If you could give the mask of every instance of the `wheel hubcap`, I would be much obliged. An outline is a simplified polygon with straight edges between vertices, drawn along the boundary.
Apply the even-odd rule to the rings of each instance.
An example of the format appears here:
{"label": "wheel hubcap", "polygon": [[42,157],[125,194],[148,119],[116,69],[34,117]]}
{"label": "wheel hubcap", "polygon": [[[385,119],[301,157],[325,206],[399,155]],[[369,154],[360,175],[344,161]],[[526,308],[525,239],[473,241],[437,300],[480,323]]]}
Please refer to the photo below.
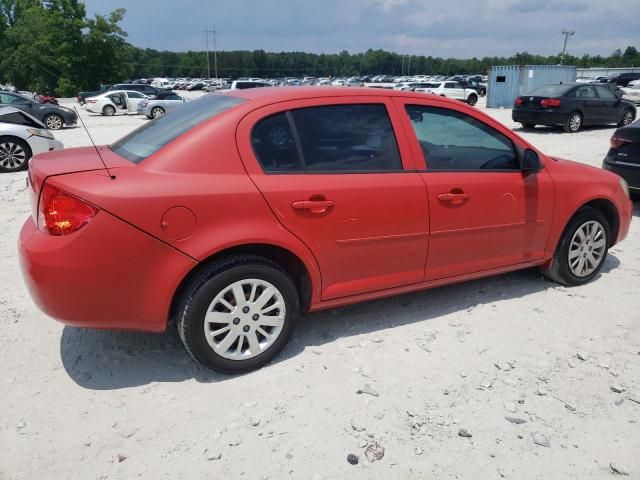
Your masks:
{"label": "wheel hubcap", "polygon": [[280,291],[272,284],[266,281],[258,279],[247,279],[233,283],[222,290],[214,299],[209,306],[204,320],[204,331],[206,340],[212,349],[221,357],[232,360],[244,360],[257,356],[270,348],[282,332],[286,316],[285,301]]}
{"label": "wheel hubcap", "polygon": [[571,117],[570,123],[570,127],[572,131],[574,131],[578,130],[580,126],[581,120],[579,115],[575,115]]}
{"label": "wheel hubcap", "polygon": [[62,125],[62,121],[56,116],[51,116],[47,118],[47,122],[46,123],[48,128],[55,129],[60,129]]}
{"label": "wheel hubcap", "polygon": [[589,221],[580,226],[574,234],[571,241],[568,256],[570,270],[576,277],[585,277],[593,273],[598,267],[604,258],[606,250],[606,238],[603,226],[598,221]]}
{"label": "wheel hubcap", "polygon": [[629,125],[632,121],[633,116],[631,112],[626,112],[623,121],[624,125]]}
{"label": "wheel hubcap", "polygon": [[21,167],[26,160],[26,153],[18,144],[11,142],[5,142],[0,145],[0,166],[7,169],[17,169]]}

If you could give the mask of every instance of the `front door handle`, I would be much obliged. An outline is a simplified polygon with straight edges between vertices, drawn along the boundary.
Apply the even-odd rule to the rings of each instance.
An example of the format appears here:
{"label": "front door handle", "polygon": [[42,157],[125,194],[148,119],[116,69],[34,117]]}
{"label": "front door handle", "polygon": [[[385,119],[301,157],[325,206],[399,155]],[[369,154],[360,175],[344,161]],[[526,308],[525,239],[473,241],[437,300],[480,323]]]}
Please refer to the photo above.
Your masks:
{"label": "front door handle", "polygon": [[459,204],[470,198],[469,197],[469,194],[463,193],[443,193],[438,195],[438,199],[442,201],[449,202],[453,204]]}
{"label": "front door handle", "polygon": [[297,201],[292,203],[292,207],[296,210],[307,210],[313,213],[320,214],[324,213],[336,204],[330,200],[304,200],[302,201]]}

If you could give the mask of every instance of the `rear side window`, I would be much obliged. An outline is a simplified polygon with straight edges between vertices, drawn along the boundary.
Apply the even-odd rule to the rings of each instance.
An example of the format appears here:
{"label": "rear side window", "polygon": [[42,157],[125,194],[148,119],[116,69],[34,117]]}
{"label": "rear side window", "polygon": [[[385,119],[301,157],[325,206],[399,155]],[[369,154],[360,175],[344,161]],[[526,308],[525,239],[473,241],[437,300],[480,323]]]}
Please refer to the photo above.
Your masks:
{"label": "rear side window", "polygon": [[259,122],[253,129],[252,140],[254,151],[263,169],[268,172],[296,172],[305,171],[311,173],[334,172],[351,172],[355,173],[378,172],[393,172],[402,170],[402,164],[395,136],[385,106],[380,104],[363,104],[359,105],[341,105],[314,107],[299,109],[269,117]]}
{"label": "rear side window", "polygon": [[205,95],[199,99],[185,104],[184,106],[158,118],[137,129],[111,145],[110,149],[115,153],[135,163],[140,162],[200,123],[213,117],[228,109],[245,101],[246,100],[237,97],[218,95]]}
{"label": "rear side window", "polygon": [[252,144],[255,154],[264,170],[270,172],[297,172],[302,171],[302,167],[288,118],[287,113],[281,113],[266,118],[258,123],[252,130]]}
{"label": "rear side window", "polygon": [[423,152],[428,170],[468,171],[509,170],[521,170],[511,140],[479,120],[458,111],[440,108],[421,106],[407,106],[406,110],[409,117]]}
{"label": "rear side window", "polygon": [[303,160],[307,171],[402,171],[402,164],[392,126],[385,106],[381,104],[361,104],[314,107],[295,110],[291,112],[299,136]]}

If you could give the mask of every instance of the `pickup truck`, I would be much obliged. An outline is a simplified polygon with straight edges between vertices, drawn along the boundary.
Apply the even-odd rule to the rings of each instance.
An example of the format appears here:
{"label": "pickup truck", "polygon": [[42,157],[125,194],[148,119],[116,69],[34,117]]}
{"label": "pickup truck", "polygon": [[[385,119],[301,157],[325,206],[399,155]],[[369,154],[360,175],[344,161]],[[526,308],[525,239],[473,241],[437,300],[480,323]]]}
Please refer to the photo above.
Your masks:
{"label": "pickup truck", "polygon": [[419,92],[428,93],[454,99],[460,100],[472,106],[476,104],[478,100],[478,92],[471,88],[466,88],[458,82],[450,81],[436,83],[436,86],[431,88],[417,88],[413,91]]}

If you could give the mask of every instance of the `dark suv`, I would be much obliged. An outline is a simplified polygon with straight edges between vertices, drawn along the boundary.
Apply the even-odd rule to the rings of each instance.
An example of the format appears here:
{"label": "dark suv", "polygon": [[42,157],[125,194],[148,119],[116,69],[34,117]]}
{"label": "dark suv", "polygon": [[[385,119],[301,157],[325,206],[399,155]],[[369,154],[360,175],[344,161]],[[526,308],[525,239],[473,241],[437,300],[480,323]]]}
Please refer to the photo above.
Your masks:
{"label": "dark suv", "polygon": [[109,90],[130,90],[137,91],[145,95],[152,96],[165,92],[164,90],[158,89],[152,86],[144,84],[132,84],[125,83],[121,84],[116,84],[112,86]]}
{"label": "dark suv", "polygon": [[614,83],[619,86],[623,87],[627,87],[631,81],[638,80],[640,79],[640,72],[629,72],[627,73],[623,73],[610,77],[609,80],[610,83]]}

